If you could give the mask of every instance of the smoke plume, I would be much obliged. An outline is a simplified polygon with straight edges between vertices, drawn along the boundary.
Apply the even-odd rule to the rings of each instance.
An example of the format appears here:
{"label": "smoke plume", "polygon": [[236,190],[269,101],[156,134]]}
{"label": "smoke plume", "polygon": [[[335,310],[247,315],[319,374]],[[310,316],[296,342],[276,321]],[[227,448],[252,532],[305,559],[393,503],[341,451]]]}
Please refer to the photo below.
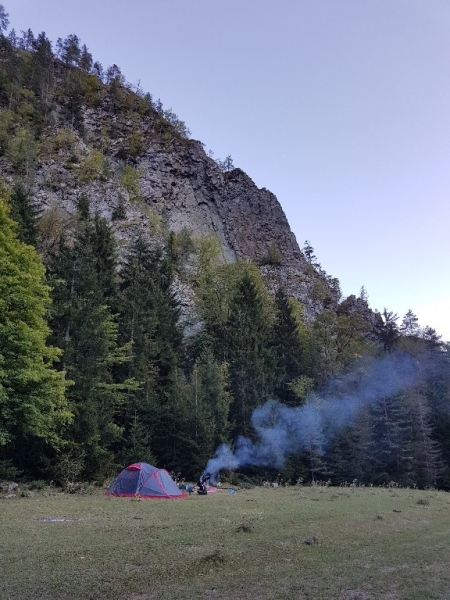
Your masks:
{"label": "smoke plume", "polygon": [[[297,407],[288,407],[275,400],[269,400],[263,405],[255,409],[251,418],[251,424],[255,432],[255,441],[242,436],[238,437],[233,450],[228,444],[223,444],[217,448],[215,455],[207,463],[205,471],[211,473],[213,481],[217,480],[219,472],[224,469],[232,471],[246,466],[260,466],[280,468],[289,456],[311,446],[319,448],[325,446],[327,442],[340,427],[351,424],[360,409],[385,397],[389,397],[414,385],[420,378],[419,363],[407,355],[397,353],[385,356],[381,359],[363,360],[354,370],[332,380],[320,395],[313,393],[309,394],[304,404]],[[324,440],[324,431],[328,432]]]}

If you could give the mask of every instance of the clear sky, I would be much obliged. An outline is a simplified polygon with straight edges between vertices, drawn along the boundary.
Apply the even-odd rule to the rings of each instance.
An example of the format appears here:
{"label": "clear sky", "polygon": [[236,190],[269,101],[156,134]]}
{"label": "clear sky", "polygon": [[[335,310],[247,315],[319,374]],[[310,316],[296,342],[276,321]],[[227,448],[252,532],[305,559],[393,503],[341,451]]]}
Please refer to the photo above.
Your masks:
{"label": "clear sky", "polygon": [[130,83],[138,83],[186,122],[194,138],[202,141],[219,159],[228,156],[258,184],[276,194],[301,247],[308,238],[323,268],[331,275],[339,278],[344,296],[367,289],[370,306],[381,311],[385,307],[399,314],[399,322],[410,307],[419,318],[420,325],[432,325],[445,340],[450,340],[450,0],[153,0],[3,0],[17,33],[30,27],[35,35],[44,30],[52,41],[75,32],[104,67],[117,63]]}

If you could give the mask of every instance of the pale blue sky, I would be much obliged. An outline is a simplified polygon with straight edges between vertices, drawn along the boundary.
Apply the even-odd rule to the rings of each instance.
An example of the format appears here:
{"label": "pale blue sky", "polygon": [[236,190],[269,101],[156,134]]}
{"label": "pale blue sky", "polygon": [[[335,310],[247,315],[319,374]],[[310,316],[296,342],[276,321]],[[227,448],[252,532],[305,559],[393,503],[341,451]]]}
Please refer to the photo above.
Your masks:
{"label": "pale blue sky", "polygon": [[299,243],[310,240],[325,271],[340,279],[344,295],[357,293],[364,284],[372,309],[391,309],[402,317],[410,307],[416,313],[422,326],[430,325],[450,341],[450,201],[450,0],[226,0],[132,0],[126,3],[115,0],[5,0],[4,5],[17,32],[30,27],[36,35],[43,29],[52,41],[75,32],[104,66],[119,64],[128,81],[161,98],[165,108],[172,108],[202,142],[220,158],[231,155],[235,165],[246,171],[259,187],[266,187],[277,195]]}

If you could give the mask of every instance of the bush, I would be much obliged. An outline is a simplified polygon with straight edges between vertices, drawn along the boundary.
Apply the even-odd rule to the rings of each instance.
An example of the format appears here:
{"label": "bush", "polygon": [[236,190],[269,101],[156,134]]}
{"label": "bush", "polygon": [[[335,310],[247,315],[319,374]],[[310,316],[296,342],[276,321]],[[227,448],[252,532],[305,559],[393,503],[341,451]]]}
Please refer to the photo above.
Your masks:
{"label": "bush", "polygon": [[104,157],[102,153],[98,150],[94,150],[83,159],[80,166],[79,177],[80,183],[87,183],[95,179],[101,178],[104,174],[106,166]]}
{"label": "bush", "polygon": [[20,476],[22,472],[17,469],[13,464],[11,460],[0,460],[0,479],[7,480],[13,480]]}
{"label": "bush", "polygon": [[272,243],[268,250],[267,254],[261,261],[261,265],[268,265],[277,266],[281,264],[281,256],[279,251],[276,245]]}
{"label": "bush", "polygon": [[142,169],[137,169],[129,165],[124,165],[121,170],[120,175],[120,183],[124,186],[128,193],[131,201],[141,200],[140,185],[140,178],[142,174]]}
{"label": "bush", "polygon": [[47,483],[45,481],[41,480],[34,480],[36,481],[31,481],[27,486],[28,489],[31,490],[41,491],[45,489],[47,487]]}
{"label": "bush", "polygon": [[124,148],[124,153],[131,157],[135,158],[144,153],[147,149],[147,144],[143,135],[141,132],[135,132],[125,141]]}
{"label": "bush", "polygon": [[59,153],[61,150],[66,156],[69,152],[73,152],[76,140],[76,137],[74,133],[68,129],[64,128],[61,128],[57,130],[56,134],[49,137],[45,140],[46,151],[47,150],[51,153]]}

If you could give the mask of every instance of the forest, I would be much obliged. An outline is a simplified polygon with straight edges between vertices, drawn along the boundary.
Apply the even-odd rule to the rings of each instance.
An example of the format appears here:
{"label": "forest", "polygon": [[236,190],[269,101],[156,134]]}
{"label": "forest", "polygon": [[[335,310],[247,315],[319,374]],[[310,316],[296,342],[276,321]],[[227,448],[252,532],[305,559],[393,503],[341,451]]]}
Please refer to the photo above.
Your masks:
{"label": "forest", "polygon": [[[253,412],[271,399],[289,408],[314,407],[315,414],[324,416],[305,428],[303,440],[281,465],[263,463],[242,468],[241,477],[257,478],[278,477],[287,482],[328,481],[335,486],[355,481],[365,484],[450,489],[450,348],[431,327],[421,327],[411,309],[403,318],[386,309],[381,313],[370,309],[366,291],[326,304],[315,319],[306,318],[304,307],[281,286],[272,294],[264,284],[258,265],[247,261],[223,263],[217,238],[185,230],[179,233],[159,228],[158,235],[137,235],[126,247],[118,244],[112,225],[124,218],[124,206],[119,202],[110,222],[91,208],[90,198],[81,192],[70,222],[41,209],[36,195],[35,170],[40,156],[63,156],[66,170],[76,173],[80,183],[108,176],[108,140],[117,137],[120,120],[148,118],[160,141],[189,143],[189,130],[181,119],[149,94],[128,85],[117,64],[104,69],[75,34],[52,44],[44,33],[8,31],[8,14],[0,4],[0,163],[2,174],[0,193],[0,478],[40,479],[64,486],[76,481],[104,482],[127,464],[143,460],[189,479],[196,478],[221,444],[235,445],[242,437],[259,442],[252,420]],[[75,137],[84,137],[86,111],[102,108],[110,117],[97,149],[84,157],[77,156]],[[137,131],[123,142],[121,180],[131,195],[140,196],[134,159],[145,150],[146,139]],[[174,280],[183,280],[195,291],[195,308],[201,326],[187,332]],[[303,248],[309,274],[324,273],[308,241]],[[377,372],[374,388],[380,391],[368,400],[361,399],[361,383]],[[401,374],[406,360],[409,376],[390,389],[379,382]],[[361,404],[347,419],[333,417],[344,414],[349,396]],[[230,156],[222,164],[224,174],[232,167]],[[328,277],[328,283],[338,290],[338,281]],[[278,261],[275,248],[267,261]],[[389,365],[379,374],[379,364]]]}

